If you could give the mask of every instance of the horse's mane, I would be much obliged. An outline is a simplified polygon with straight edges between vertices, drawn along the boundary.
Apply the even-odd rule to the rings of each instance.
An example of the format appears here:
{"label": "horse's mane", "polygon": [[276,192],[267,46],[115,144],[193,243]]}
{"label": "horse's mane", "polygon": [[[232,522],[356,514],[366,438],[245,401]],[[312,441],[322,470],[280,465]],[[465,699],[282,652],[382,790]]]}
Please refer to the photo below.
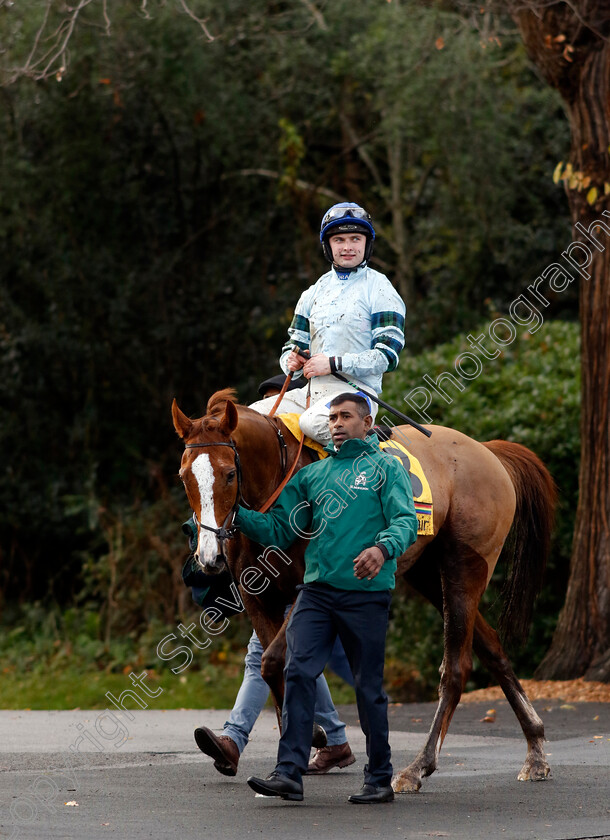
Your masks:
{"label": "horse's mane", "polygon": [[209,399],[206,408],[206,415],[216,415],[224,413],[227,401],[230,400],[237,403],[237,391],[233,388],[225,388],[214,393]]}

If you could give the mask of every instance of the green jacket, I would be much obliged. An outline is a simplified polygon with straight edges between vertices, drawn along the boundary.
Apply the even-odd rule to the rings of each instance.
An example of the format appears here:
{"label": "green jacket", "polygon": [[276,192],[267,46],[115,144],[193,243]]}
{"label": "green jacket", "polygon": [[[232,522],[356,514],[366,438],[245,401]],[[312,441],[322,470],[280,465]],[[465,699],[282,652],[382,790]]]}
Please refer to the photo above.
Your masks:
{"label": "green jacket", "polygon": [[[234,522],[246,536],[262,545],[285,549],[299,537],[309,538],[305,553],[305,584],[317,581],[345,590],[385,590],[393,588],[397,559],[416,540],[418,527],[409,476],[399,460],[380,451],[377,436],[371,435],[365,440],[348,438],[336,452],[332,445],[327,447],[330,457],[304,467],[288,482],[271,511],[264,514],[240,507]],[[386,559],[378,575],[371,580],[355,578],[352,562],[361,551],[375,545],[380,547]]]}

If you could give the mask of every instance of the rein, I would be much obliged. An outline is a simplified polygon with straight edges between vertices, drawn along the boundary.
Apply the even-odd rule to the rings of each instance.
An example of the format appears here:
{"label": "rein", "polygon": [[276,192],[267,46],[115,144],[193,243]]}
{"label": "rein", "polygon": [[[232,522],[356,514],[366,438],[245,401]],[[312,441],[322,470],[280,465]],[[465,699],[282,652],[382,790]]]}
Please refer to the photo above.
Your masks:
{"label": "rein", "polygon": [[[259,512],[263,513],[267,511],[276,500],[294,473],[297,464],[300,458],[304,442],[305,434],[302,433],[295,459],[290,469],[283,479],[280,484],[261,508]],[[268,416],[268,420],[272,418],[287,389],[292,377],[292,371],[287,376],[283,386],[277,399]],[[309,379],[307,388],[306,409],[310,407],[311,383]]]}

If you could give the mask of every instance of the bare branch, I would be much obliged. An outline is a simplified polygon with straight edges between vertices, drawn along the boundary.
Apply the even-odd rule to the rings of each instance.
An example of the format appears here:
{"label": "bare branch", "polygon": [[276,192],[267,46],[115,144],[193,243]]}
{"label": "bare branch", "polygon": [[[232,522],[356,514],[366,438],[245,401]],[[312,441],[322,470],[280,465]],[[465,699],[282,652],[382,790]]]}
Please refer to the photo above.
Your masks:
{"label": "bare branch", "polygon": [[382,189],[384,185],[378,170],[373,160],[367,151],[364,145],[365,139],[358,137],[354,128],[346,114],[341,110],[339,117],[342,125],[352,145],[349,151],[356,149],[358,154],[372,176],[377,187]]}
{"label": "bare branch", "polygon": [[42,35],[46,27],[51,7],[52,0],[47,0],[47,4],[45,10],[42,23],[37,32],[32,47],[32,49],[25,63],[25,68],[28,68],[38,47]]}
{"label": "bare branch", "polygon": [[[64,19],[50,36],[43,38],[49,21],[49,17],[52,6],[52,0],[47,0],[42,22],[35,36],[33,45],[24,65],[14,70],[12,76],[8,79],[11,83],[21,76],[25,75],[38,81],[46,78],[54,73],[59,82],[64,75],[68,62],[68,45],[73,33],[80,14],[84,8],[91,4],[95,0],[81,0],[76,8],[71,8],[69,16]],[[35,55],[42,41],[47,42],[52,41],[51,45],[40,57],[35,60]],[[106,29],[111,23],[106,14]],[[104,11],[106,1],[104,0]]]}
{"label": "bare branch", "polygon": [[327,31],[328,28],[325,21],[323,16],[319,9],[318,10],[311,0],[301,0],[302,3],[307,9],[315,20],[319,28],[324,31]]}
{"label": "bare branch", "polygon": [[[340,195],[329,189],[304,181],[300,179],[296,179],[293,183],[300,190],[312,192],[316,194],[325,196],[336,202],[346,201],[345,197]],[[233,177],[244,176],[256,176],[270,178],[279,180],[283,175],[276,171],[264,169],[242,169],[222,175],[221,180]]]}
{"label": "bare branch", "polygon": [[199,25],[204,33],[204,34],[210,43],[215,40],[214,36],[212,35],[207,27],[207,20],[203,20],[197,17],[184,0],[178,0],[183,9],[187,15]]}
{"label": "bare branch", "polygon": [[110,36],[111,23],[110,18],[108,12],[107,4],[107,0],[103,0],[103,18],[104,16],[106,34]]}
{"label": "bare branch", "polygon": [[[7,68],[4,72],[4,83],[12,84],[24,76],[39,82],[54,75],[58,81],[62,79],[68,68],[70,57],[70,42],[78,27],[87,26],[100,29],[106,36],[110,36],[112,24],[112,8],[107,0],[80,0],[75,4],[59,4],[52,0],[45,0],[41,5],[41,21],[35,33],[31,46],[25,46],[28,51],[27,57],[22,65]],[[190,0],[175,0],[176,5],[192,20],[200,27],[208,42],[214,41],[215,37],[209,30],[206,19],[199,18],[189,5]],[[148,0],[140,0],[139,12],[146,20],[151,20],[148,4]],[[83,11],[88,7],[95,11],[93,19],[83,20]]]}

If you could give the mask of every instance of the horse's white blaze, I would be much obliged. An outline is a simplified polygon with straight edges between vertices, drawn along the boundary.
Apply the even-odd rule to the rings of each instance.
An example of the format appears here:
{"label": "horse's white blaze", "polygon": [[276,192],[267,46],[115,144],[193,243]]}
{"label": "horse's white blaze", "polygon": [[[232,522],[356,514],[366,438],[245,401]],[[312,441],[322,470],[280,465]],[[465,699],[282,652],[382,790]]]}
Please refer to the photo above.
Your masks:
{"label": "horse's white blaze", "polygon": [[[214,500],[213,494],[214,476],[213,468],[208,454],[200,454],[194,461],[191,468],[193,474],[197,482],[199,491],[201,508],[200,513],[200,523],[216,529],[219,527],[215,519]],[[219,552],[215,534],[200,527],[199,532],[198,550],[199,560],[201,564],[213,562]]]}

